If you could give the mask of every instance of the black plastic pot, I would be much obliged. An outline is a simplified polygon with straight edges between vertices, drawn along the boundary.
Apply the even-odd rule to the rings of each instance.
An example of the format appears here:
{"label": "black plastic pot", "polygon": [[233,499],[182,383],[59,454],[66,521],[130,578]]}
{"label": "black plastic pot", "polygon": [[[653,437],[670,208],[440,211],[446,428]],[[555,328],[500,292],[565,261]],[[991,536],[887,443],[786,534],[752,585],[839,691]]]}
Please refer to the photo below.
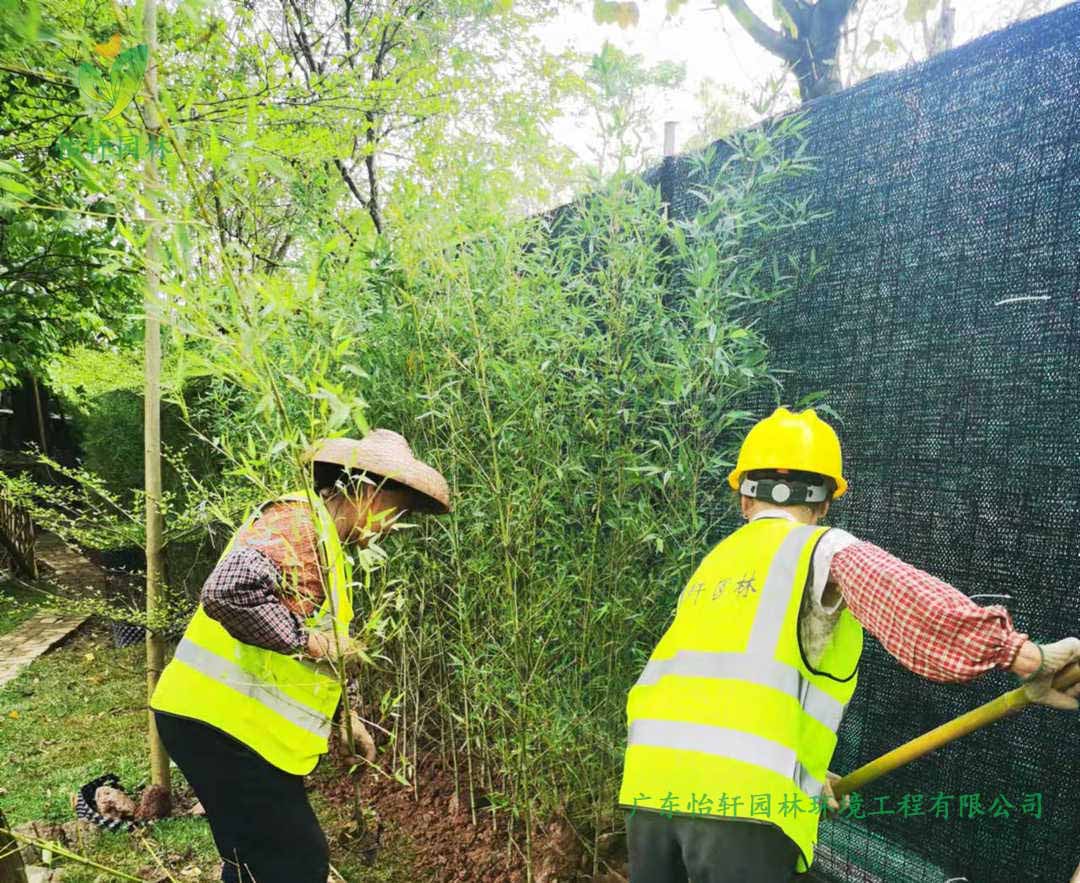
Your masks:
{"label": "black plastic pot", "polygon": [[131,646],[144,640],[145,636],[145,630],[143,626],[135,624],[116,621],[112,621],[111,625],[114,643],[116,647],[121,648]]}

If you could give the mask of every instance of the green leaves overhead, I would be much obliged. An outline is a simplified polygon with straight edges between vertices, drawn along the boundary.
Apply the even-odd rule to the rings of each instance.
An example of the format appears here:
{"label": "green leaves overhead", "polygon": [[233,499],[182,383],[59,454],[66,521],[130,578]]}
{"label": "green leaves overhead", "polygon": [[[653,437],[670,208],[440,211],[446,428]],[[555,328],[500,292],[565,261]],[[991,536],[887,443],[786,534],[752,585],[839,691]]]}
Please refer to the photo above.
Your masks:
{"label": "green leaves overhead", "polygon": [[594,0],[593,13],[594,20],[600,24],[615,24],[624,29],[637,24],[639,20],[639,11],[638,4],[632,0],[628,2],[619,2],[619,0]]}
{"label": "green leaves overhead", "polygon": [[128,106],[141,87],[148,59],[148,51],[146,45],[140,44],[120,52],[115,58],[104,78],[97,66],[90,62],[83,62],[75,69],[74,80],[88,112],[98,119],[105,121],[115,118]]}
{"label": "green leaves overhead", "polygon": [[[28,199],[32,197],[33,192],[23,171],[17,162],[0,160],[0,191],[10,194],[20,199]],[[4,205],[2,199],[0,199],[0,206]]]}
{"label": "green leaves overhead", "polygon": [[917,23],[925,18],[929,12],[935,8],[940,2],[940,0],[907,0],[903,13],[905,21],[911,24]]}

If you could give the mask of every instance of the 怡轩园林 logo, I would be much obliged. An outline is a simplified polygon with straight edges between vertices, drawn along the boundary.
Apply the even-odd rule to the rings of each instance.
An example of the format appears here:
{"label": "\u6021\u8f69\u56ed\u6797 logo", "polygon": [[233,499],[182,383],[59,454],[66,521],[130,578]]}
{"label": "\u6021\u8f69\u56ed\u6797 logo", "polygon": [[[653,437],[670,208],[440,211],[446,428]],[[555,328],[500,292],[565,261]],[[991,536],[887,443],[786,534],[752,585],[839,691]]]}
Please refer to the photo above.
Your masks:
{"label": "\u6021\u8f69\u56ed\u6797 logo", "polygon": [[143,155],[164,156],[165,141],[159,137],[129,128],[123,116],[124,110],[130,106],[142,87],[149,57],[147,45],[141,43],[123,50],[121,35],[115,32],[107,41],[93,46],[93,58],[78,65],[71,75],[86,113],[85,121],[73,134],[59,136],[54,151],[58,156],[124,160],[125,156],[138,160]]}
{"label": "\u6021\u8f69\u56ed\u6797 logo", "polygon": [[109,65],[104,74],[98,64],[91,61],[81,63],[75,71],[75,81],[88,113],[97,120],[106,121],[117,118],[131,102],[141,87],[148,62],[148,50],[146,44],[139,44],[121,51],[121,34],[114,34],[106,43],[95,45],[94,51],[103,64]]}

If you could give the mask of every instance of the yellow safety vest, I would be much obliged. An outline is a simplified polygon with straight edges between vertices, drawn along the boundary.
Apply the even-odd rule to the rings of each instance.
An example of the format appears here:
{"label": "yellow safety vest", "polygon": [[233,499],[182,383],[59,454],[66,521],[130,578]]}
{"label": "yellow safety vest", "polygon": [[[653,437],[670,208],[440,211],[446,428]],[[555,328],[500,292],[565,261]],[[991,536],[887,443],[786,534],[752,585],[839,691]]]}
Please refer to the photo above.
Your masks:
{"label": "yellow safety vest", "polygon": [[[200,604],[149,701],[153,709],[203,721],[225,732],[252,748],[270,763],[292,774],[308,774],[327,750],[332,721],[340,698],[340,683],[327,664],[250,645],[233,638],[220,623],[208,616]],[[344,553],[332,518],[320,498],[313,494],[317,526],[328,584],[325,600],[316,614],[305,622],[309,628],[336,631],[344,639],[352,618],[351,562]],[[308,496],[301,492],[286,495],[260,505],[247,521],[249,525],[265,507],[276,501],[308,501]],[[222,554],[230,552],[236,540],[235,534]]]}
{"label": "yellow safety vest", "polygon": [[821,659],[811,669],[798,641],[798,619],[803,592],[810,580],[813,550],[828,528],[804,525],[781,518],[763,517],[746,524],[712,549],[681,593],[674,618],[627,698],[628,738],[619,804],[628,808],[640,807],[672,814],[750,819],[779,826],[801,849],[795,870],[803,872],[812,864],[827,768],[832,756],[842,715],[855,689],[863,638],[861,625],[845,607]]}

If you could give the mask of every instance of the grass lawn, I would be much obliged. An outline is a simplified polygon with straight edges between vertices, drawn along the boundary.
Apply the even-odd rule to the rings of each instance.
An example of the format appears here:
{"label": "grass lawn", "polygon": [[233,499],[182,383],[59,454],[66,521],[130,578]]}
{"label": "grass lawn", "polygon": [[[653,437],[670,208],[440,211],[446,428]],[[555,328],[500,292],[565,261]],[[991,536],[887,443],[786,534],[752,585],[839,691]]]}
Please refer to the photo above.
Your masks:
{"label": "grass lawn", "polygon": [[[85,630],[60,647],[43,656],[0,690],[0,802],[11,826],[33,820],[68,821],[74,818],[70,800],[77,787],[104,772],[116,772],[127,791],[138,790],[148,778],[144,646],[115,649],[106,630]],[[179,818],[160,821],[147,830],[143,843],[137,835],[103,832],[94,844],[82,850],[84,855],[102,864],[135,875],[155,865],[147,849],[154,849],[177,881],[217,881],[219,862],[205,819]],[[392,842],[380,850],[375,867],[366,867],[351,856],[332,853],[331,860],[347,880],[383,883],[417,879],[410,872],[406,845]],[[346,823],[314,791],[311,800],[332,842],[336,829]],[[91,883],[102,872],[73,866],[64,881]],[[174,767],[174,791],[187,785]]]}
{"label": "grass lawn", "polygon": [[11,579],[0,579],[0,635],[6,634],[14,629],[38,610],[49,607],[53,599],[46,594],[23,582]]}

